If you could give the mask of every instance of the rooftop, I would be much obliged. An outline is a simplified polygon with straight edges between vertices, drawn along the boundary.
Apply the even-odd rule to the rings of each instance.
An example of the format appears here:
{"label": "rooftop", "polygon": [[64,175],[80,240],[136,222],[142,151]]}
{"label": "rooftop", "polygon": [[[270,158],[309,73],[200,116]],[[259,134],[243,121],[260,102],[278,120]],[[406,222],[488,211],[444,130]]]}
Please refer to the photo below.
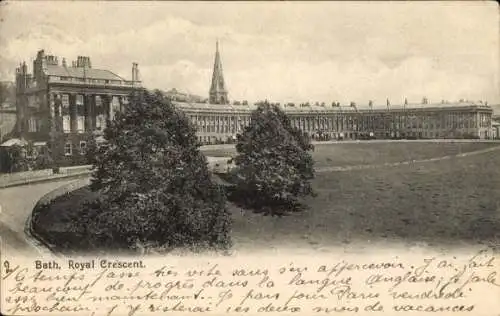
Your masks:
{"label": "rooftop", "polygon": [[108,70],[97,69],[84,67],[69,67],[54,65],[47,65],[47,74],[50,76],[71,77],[76,78],[82,78],[95,79],[108,80],[125,81],[125,79]]}
{"label": "rooftop", "polygon": [[[189,102],[178,102],[174,101],[173,103],[180,109],[190,110],[211,111],[209,110],[234,112],[241,111],[254,111],[258,106],[254,104],[242,105],[220,104],[199,103]],[[368,105],[358,105],[354,107],[347,105],[343,105],[336,107],[332,107],[331,105],[319,106],[314,105],[306,106],[294,105],[296,106],[289,106],[281,105],[280,107],[288,113],[315,112],[345,112],[368,111],[372,110]],[[413,110],[417,109],[426,110],[452,108],[460,108],[476,106],[491,110],[491,107],[483,104],[476,104],[473,102],[458,102],[454,103],[419,104],[397,105],[390,105],[389,110]],[[388,107],[374,107],[373,111],[386,111]]]}

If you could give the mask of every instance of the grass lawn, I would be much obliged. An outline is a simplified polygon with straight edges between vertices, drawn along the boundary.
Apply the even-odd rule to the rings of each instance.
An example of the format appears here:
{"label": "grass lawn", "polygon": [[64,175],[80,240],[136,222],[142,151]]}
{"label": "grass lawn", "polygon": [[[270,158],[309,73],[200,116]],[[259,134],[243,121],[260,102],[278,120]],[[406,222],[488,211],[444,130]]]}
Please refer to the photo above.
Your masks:
{"label": "grass lawn", "polygon": [[302,213],[295,214],[279,219],[270,219],[254,214],[235,210],[234,237],[236,244],[247,245],[257,242],[264,247],[290,245],[295,247],[309,245],[317,249],[331,245],[354,242],[394,240],[406,243],[424,243],[432,245],[483,243],[500,246],[500,150],[479,155],[426,163],[373,169],[326,173],[318,173],[313,183],[318,196],[305,201],[309,209]]}
{"label": "grass lawn", "polygon": [[[355,242],[395,240],[405,243],[424,242],[433,245],[441,244],[484,243],[500,245],[500,150],[477,155],[430,162],[362,170],[318,173],[312,183],[319,196],[303,200],[309,210],[280,218],[273,218],[243,210],[233,205],[229,205],[234,219],[232,236],[235,250],[278,248],[284,246],[318,248]],[[436,157],[487,148],[492,144],[480,143],[400,143],[366,144],[316,145],[315,157],[320,165],[342,165],[375,164]],[[78,225],[75,216],[76,205],[89,198],[90,193],[86,187],[58,199],[50,207],[34,212],[35,227],[43,228],[43,236],[58,245],[63,238],[70,248],[70,230]]]}
{"label": "grass lawn", "polygon": [[[316,144],[314,152],[312,154],[317,167],[335,166],[370,165],[424,159],[449,155],[453,155],[487,148],[498,145],[493,143],[455,142],[410,142],[371,142],[349,143],[323,144]],[[204,149],[203,153],[208,156],[219,157],[224,157],[233,156],[237,153],[234,147],[233,148],[215,149]]]}

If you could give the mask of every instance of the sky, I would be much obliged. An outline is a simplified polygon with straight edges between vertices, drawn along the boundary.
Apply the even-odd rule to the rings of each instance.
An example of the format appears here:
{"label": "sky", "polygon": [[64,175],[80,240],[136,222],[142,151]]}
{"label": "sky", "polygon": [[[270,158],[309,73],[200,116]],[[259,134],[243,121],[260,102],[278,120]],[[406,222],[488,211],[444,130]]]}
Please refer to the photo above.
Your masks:
{"label": "sky", "polygon": [[64,1],[42,2],[9,1],[0,3],[0,80],[14,80],[15,67],[24,59],[30,68],[38,50],[67,59],[69,64],[79,55],[90,56],[94,68],[108,69],[130,80],[132,63],[137,61],[144,86],[166,90],[173,88],[197,95],[208,96],[215,51],[215,41],[219,39],[224,75],[230,99],[255,101],[266,99],[279,102],[333,102],[367,104],[370,99],[378,106],[385,106],[387,97],[394,104],[401,104],[406,96],[410,103],[419,103],[425,95],[431,103],[464,99],[500,104],[500,74],[499,10],[496,2],[444,2],[216,2],[68,2]]}

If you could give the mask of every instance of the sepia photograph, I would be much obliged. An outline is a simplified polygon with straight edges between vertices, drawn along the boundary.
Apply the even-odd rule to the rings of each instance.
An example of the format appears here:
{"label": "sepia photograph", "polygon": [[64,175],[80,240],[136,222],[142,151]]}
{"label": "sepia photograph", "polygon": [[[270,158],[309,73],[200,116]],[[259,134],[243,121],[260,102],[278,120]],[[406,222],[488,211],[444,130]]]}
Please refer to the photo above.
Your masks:
{"label": "sepia photograph", "polygon": [[333,315],[338,314],[438,314],[499,315],[500,185],[500,23],[498,3],[485,1],[380,2],[350,1],[177,2],[173,1],[5,1],[0,4],[0,206],[1,314],[10,315],[56,314],[60,315],[227,314]]}

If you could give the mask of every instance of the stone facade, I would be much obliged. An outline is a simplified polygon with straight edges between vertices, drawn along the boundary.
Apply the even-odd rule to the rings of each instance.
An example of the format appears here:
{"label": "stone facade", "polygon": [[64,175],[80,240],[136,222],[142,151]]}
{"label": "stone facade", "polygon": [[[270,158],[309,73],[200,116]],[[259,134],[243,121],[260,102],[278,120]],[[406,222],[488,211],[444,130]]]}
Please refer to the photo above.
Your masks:
{"label": "stone facade", "polygon": [[107,119],[112,119],[115,112],[120,110],[127,105],[127,97],[134,88],[140,87],[138,64],[132,63],[132,81],[126,80],[110,71],[92,68],[90,58],[82,55],[69,67],[64,59],[60,65],[56,56],[46,55],[42,49],[37,55],[33,63],[33,74],[28,72],[27,66],[24,62],[16,70],[16,96],[17,136],[26,140],[34,142],[39,146],[39,150],[44,152],[49,146],[53,157],[63,165],[83,161],[88,139],[103,132]]}
{"label": "stone facade", "polygon": [[[315,139],[320,140],[345,139],[365,139],[376,138],[381,139],[408,138],[423,139],[446,138],[465,138],[488,139],[494,138],[491,118],[493,110],[488,106],[478,105],[471,103],[455,103],[457,104],[436,105],[428,104],[424,106],[409,105],[387,109],[374,109],[370,108],[362,109],[350,106],[343,106],[323,107],[319,106],[297,107],[283,106],[282,108],[289,116],[293,125],[299,128]],[[206,144],[233,141],[240,132],[250,123],[251,113],[257,105],[222,105],[176,102],[176,106],[187,114],[197,128],[200,142]]]}

